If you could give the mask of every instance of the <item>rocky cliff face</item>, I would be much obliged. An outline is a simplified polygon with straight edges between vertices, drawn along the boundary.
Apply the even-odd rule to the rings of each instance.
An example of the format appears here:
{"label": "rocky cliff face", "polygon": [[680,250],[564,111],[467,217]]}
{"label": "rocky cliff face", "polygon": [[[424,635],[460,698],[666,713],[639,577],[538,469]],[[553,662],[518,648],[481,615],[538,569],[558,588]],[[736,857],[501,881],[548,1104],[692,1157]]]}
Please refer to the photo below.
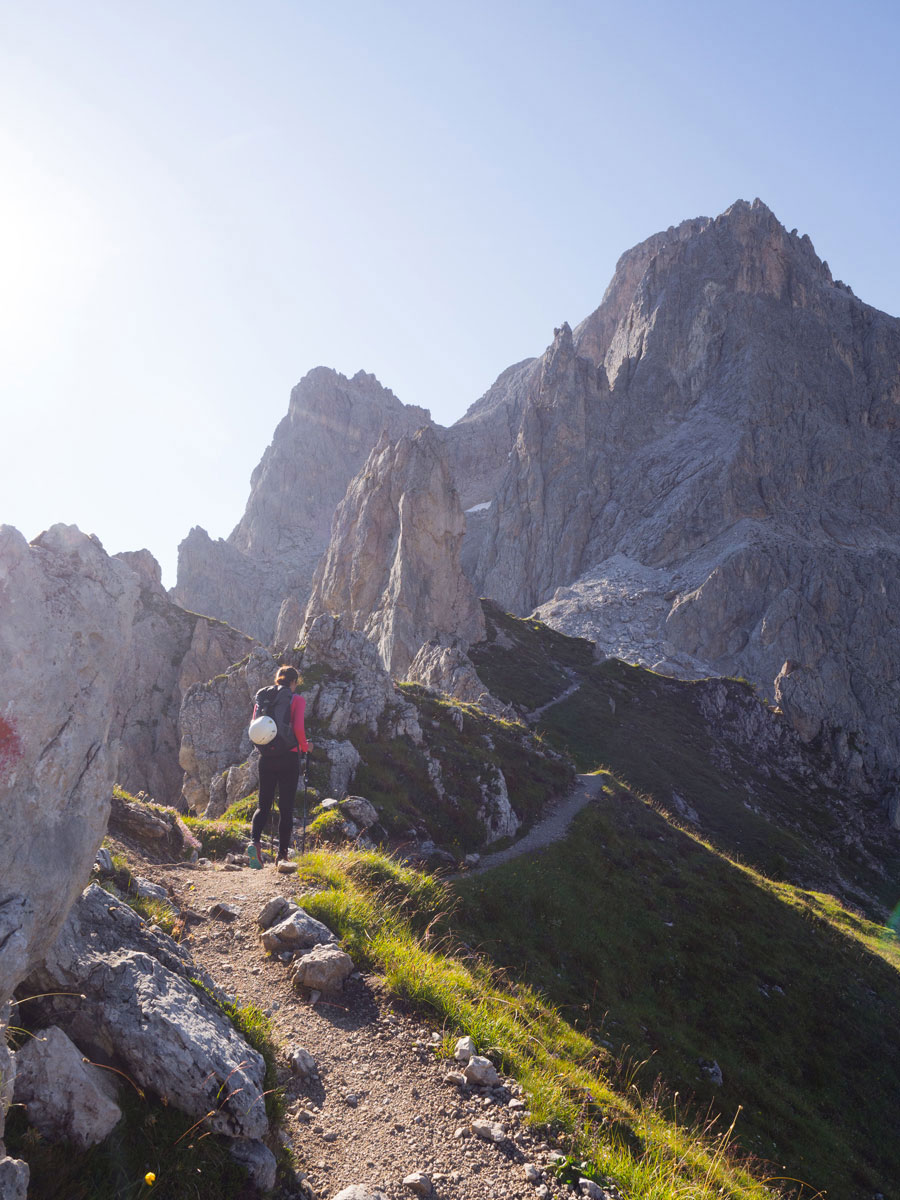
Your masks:
{"label": "rocky cliff face", "polygon": [[184,611],[170,600],[160,582],[160,567],[147,551],[115,556],[139,574],[140,586],[131,629],[131,650],[112,700],[112,727],[120,743],[117,781],[130,792],[147,791],[162,803],[178,804],[181,796],[182,774],[178,761],[180,740],[178,721],[183,696],[193,684],[211,679],[248,655],[254,644],[251,639],[226,624]]}
{"label": "rocky cliff face", "polygon": [[539,604],[541,617],[565,630],[595,637],[610,652],[630,643],[633,658],[686,674],[743,674],[772,694],[775,677],[787,658],[796,665],[787,710],[806,733],[845,742],[858,782],[889,782],[900,766],[892,725],[900,704],[900,644],[889,617],[900,589],[900,322],[867,306],[833,278],[807,238],[788,233],[763,204],[738,203],[716,220],[695,220],[656,236],[624,256],[601,307],[573,332],[563,326],[547,353],[529,369],[528,395],[506,476],[491,507],[474,575],[477,588],[520,614]]}
{"label": "rocky cliff face", "polygon": [[339,613],[350,628],[361,630],[377,645],[382,663],[391,675],[404,676],[422,644],[441,633],[451,632],[469,643],[485,636],[480,604],[458,561],[466,525],[438,432],[428,427],[393,444],[384,435],[358,476],[352,482],[335,515],[331,543],[316,576],[306,616],[307,625],[322,614]]}
{"label": "rocky cliff face", "polygon": [[27,1167],[5,1156],[2,1140],[5,1108],[11,1098],[14,1067],[5,1045],[6,1004],[13,990],[50,948],[86,879],[104,832],[117,759],[110,746],[116,685],[129,657],[131,622],[138,603],[139,581],[131,569],[108,558],[99,544],[71,527],[56,526],[30,546],[15,529],[3,525],[0,530],[0,659],[4,696],[0,710],[0,807],[5,823],[0,855],[0,1147],[0,1180],[3,1196],[25,1196]]}
{"label": "rocky cliff face", "polygon": [[426,409],[404,405],[371,375],[360,372],[351,379],[322,366],[311,371],[292,391],[288,412],[276,430],[272,442],[252,475],[250,496],[243,518],[226,541],[213,541],[202,529],[194,528],[179,548],[178,580],[171,595],[183,607],[220,618],[267,644],[272,641],[282,601],[291,596],[301,610],[307,601],[315,567],[328,546],[332,517],[347,487],[384,431],[394,440],[432,422]]}

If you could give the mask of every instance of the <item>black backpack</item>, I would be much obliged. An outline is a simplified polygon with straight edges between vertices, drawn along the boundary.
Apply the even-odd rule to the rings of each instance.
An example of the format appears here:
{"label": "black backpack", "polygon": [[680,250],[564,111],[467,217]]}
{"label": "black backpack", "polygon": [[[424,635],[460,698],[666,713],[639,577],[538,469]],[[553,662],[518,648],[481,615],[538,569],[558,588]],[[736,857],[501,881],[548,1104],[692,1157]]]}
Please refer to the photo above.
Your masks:
{"label": "black backpack", "polygon": [[297,748],[298,744],[291,724],[291,704],[293,693],[290,687],[278,685],[270,685],[258,691],[255,697],[256,711],[257,716],[267,716],[273,719],[277,728],[276,736],[271,742],[257,747],[261,756],[266,757],[280,755]]}

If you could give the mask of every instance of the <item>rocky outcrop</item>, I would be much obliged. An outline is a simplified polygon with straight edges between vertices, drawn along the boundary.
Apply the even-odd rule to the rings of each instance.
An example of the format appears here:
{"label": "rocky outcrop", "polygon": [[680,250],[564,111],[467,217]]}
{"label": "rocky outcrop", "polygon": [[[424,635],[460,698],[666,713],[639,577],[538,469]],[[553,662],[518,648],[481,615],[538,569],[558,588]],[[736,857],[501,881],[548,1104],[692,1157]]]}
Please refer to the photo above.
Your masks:
{"label": "rocky outcrop", "polygon": [[351,379],[322,366],[311,371],[292,391],[287,415],[277,427],[272,442],[252,475],[250,495],[244,516],[226,541],[212,541],[203,529],[194,528],[179,548],[178,578],[172,597],[185,608],[219,617],[264,642],[272,642],[282,601],[291,596],[301,610],[307,600],[315,567],[328,545],[333,515],[351,479],[358,473],[383,432],[393,440],[431,423],[428,410],[404,405],[371,375],[360,372]]}
{"label": "rocky outcrop", "polygon": [[201,973],[172,939],[148,928],[135,912],[95,884],[81,895],[44,963],[28,980],[28,993],[41,997],[30,1010],[59,1027],[91,1060],[123,1068],[132,1079],[196,1119],[208,1118],[207,1127],[234,1138],[259,1139],[268,1129],[263,1093],[264,1064],[261,1056],[247,1045],[224,1013],[190,981]]}
{"label": "rocky outcrop", "polygon": [[83,887],[104,832],[117,768],[115,740],[116,688],[131,659],[133,619],[140,603],[140,581],[131,569],[106,555],[98,541],[60,524],[29,545],[15,529],[0,527],[0,660],[3,677],[3,698],[0,713],[0,808],[4,815],[4,835],[0,849],[0,1004],[42,958],[55,939],[73,901]]}
{"label": "rocky outcrop", "polygon": [[601,307],[572,333],[564,326],[523,382],[528,392],[508,470],[489,509],[474,577],[477,588],[519,614],[539,605],[542,618],[568,632],[594,637],[602,650],[686,675],[745,675],[773,696],[774,679],[788,658],[800,669],[785,710],[804,733],[854,747],[844,759],[856,782],[876,789],[896,781],[900,760],[892,725],[900,704],[900,640],[890,632],[900,584],[900,322],[865,305],[833,278],[807,238],[788,233],[763,204],[739,202],[719,218],[689,221],[650,239],[623,257]]}
{"label": "rocky outcrop", "polygon": [[[329,754],[332,789],[342,793],[349,785],[360,757],[346,737],[350,728],[361,727],[389,738],[407,736],[417,745],[423,739],[415,708],[400,696],[380,662],[377,649],[361,631],[352,630],[340,619],[323,614],[310,625],[300,652],[289,657],[305,681],[300,691],[306,700],[307,723],[316,723],[318,746]],[[247,730],[255,692],[273,680],[278,663],[263,647],[256,647],[247,659],[216,678],[188,689],[182,705],[180,762],[184,772],[183,795],[190,808],[216,817],[230,804],[255,790],[259,773]]]}
{"label": "rocky outcrop", "polygon": [[162,587],[159,565],[147,551],[115,556],[138,573],[141,585],[131,631],[131,653],[114,694],[113,725],[121,744],[117,781],[130,792],[147,791],[164,804],[178,803],[181,794],[182,774],[179,765],[179,713],[183,696],[194,683],[211,679],[246,657],[254,644],[250,638],[224,623],[190,613],[171,601]]}
{"label": "rocky outcrop", "polygon": [[28,1040],[16,1056],[15,1102],[23,1105],[29,1123],[50,1141],[67,1141],[84,1150],[102,1141],[111,1131],[122,1116],[109,1075],[84,1059],[83,1054],[59,1027],[49,1026]]}
{"label": "rocky outcrop", "polygon": [[518,716],[511,706],[503,704],[492,695],[478,676],[475,666],[465,651],[465,645],[457,637],[442,635],[422,645],[407,672],[406,681],[419,684],[431,691],[437,692],[464,703],[476,705],[486,712],[506,720],[517,720]]}
{"label": "rocky outcrop", "polygon": [[440,633],[452,633],[468,643],[484,637],[483,615],[475,593],[459,566],[459,553],[464,531],[464,519],[439,437],[432,429],[426,428],[393,444],[383,436],[336,511],[329,550],[318,569],[306,616],[307,625],[323,614],[338,613],[351,629],[361,630],[377,646],[382,664],[391,675],[403,677],[422,644]]}
{"label": "rocky outcrop", "polygon": [[[278,664],[267,650],[257,645],[244,662],[235,665],[221,675],[188,689],[182,702],[179,721],[181,734],[179,762],[183,772],[182,793],[187,806],[196,812],[204,812],[212,799],[211,792],[219,792],[223,786],[227,797],[229,770],[249,761],[253,747],[247,732],[256,692],[273,681]],[[227,801],[209,815],[219,815],[227,805]],[[247,771],[250,791],[253,783]]]}

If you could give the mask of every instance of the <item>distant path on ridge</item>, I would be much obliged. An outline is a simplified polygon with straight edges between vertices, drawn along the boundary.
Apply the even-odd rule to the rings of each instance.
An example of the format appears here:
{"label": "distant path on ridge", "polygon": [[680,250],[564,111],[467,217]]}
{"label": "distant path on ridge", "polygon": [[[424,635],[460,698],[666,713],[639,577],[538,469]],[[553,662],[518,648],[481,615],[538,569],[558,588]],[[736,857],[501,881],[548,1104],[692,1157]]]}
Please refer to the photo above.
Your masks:
{"label": "distant path on ridge", "polygon": [[588,775],[578,775],[576,784],[572,792],[553,806],[552,810],[521,839],[504,850],[482,857],[478,865],[465,872],[451,876],[452,879],[473,876],[495,868],[522,855],[535,853],[553,842],[563,838],[575,816],[602,791],[606,776]]}

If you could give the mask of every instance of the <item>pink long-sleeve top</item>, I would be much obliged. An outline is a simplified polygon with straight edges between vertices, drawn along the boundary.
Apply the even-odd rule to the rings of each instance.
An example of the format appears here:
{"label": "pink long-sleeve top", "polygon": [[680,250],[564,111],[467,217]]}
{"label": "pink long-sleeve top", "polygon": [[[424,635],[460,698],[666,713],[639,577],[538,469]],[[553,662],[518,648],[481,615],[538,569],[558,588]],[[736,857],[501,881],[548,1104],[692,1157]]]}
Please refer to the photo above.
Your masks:
{"label": "pink long-sleeve top", "polygon": [[[291,703],[291,722],[293,731],[299,746],[291,748],[292,752],[297,753],[298,749],[305,753],[309,751],[309,745],[306,737],[304,725],[305,709],[305,699],[302,695],[294,694]],[[257,716],[257,706],[254,705],[253,718]]]}

